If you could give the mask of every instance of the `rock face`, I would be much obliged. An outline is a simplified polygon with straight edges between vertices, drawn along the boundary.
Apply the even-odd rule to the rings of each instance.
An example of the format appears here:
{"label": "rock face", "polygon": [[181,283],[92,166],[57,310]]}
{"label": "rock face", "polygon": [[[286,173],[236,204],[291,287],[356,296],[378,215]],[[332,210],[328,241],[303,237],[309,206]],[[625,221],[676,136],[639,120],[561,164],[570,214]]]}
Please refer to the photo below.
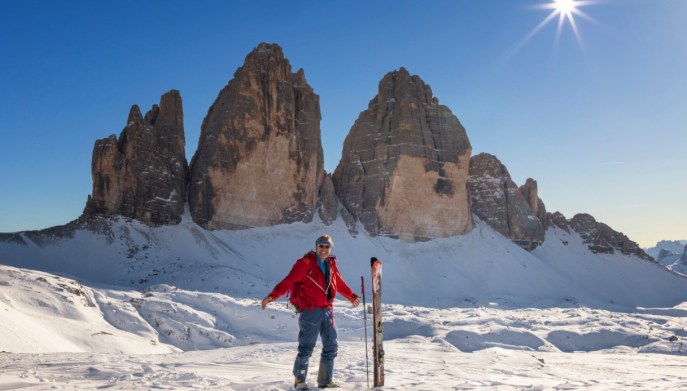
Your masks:
{"label": "rock face", "polygon": [[558,212],[557,212],[547,214],[548,222],[549,226],[561,228],[568,233],[570,233],[569,221],[562,213]]}
{"label": "rock face", "polygon": [[234,229],[310,220],[318,204],[318,195],[324,179],[324,163],[321,143],[319,98],[306,81],[303,70],[293,73],[279,46],[262,43],[246,57],[244,65],[235,72],[234,77],[220,93],[203,122],[197,151],[192,159],[188,201],[194,221],[206,229]]}
{"label": "rock face", "polygon": [[339,203],[338,199],[336,195],[331,175],[327,174],[325,177],[319,193],[319,215],[321,219],[326,225],[330,225],[337,217],[337,210]]}
{"label": "rock face", "polygon": [[680,263],[686,265],[687,265],[687,244],[684,248],[683,252],[679,260]]}
{"label": "rock face", "polygon": [[605,253],[612,254],[617,251],[627,255],[634,255],[649,261],[655,262],[653,258],[647,254],[640,248],[638,244],[632,241],[622,233],[614,230],[606,224],[596,221],[590,214],[577,214],[570,220],[565,220],[564,224],[560,219],[550,218],[552,225],[568,230],[571,229],[578,233],[592,252],[597,253]]}
{"label": "rock face", "polygon": [[[194,221],[207,229],[236,229],[312,220],[316,210],[323,223],[330,224],[340,216],[354,233],[359,222],[369,234],[396,237],[411,241],[467,234],[474,226],[473,213],[500,233],[529,251],[541,244],[548,225],[579,233],[593,252],[633,254],[646,259],[652,259],[624,235],[582,213],[568,221],[561,213],[548,214],[538,194],[537,182],[529,178],[521,188],[512,181],[507,169],[495,156],[483,153],[471,158],[471,145],[461,122],[433,96],[431,88],[404,68],[386,74],[379,84],[379,91],[356,121],[345,139],[341,161],[332,176],[325,173],[320,131],[319,98],[306,81],[303,69],[294,73],[278,44],[258,44],[219,95],[203,121],[197,150],[189,168],[186,162],[182,104],[179,92],[172,89],[143,117],[137,105],[132,106],[127,123],[119,137],[113,135],[95,142],[92,161],[93,189],[80,220],[46,234],[55,236],[72,234],[76,223],[97,229],[100,220],[89,217],[120,215],[154,226],[180,223],[186,200]],[[673,251],[670,259],[687,265],[687,247]],[[0,240],[26,244],[21,235],[0,235]]]}
{"label": "rock face", "polygon": [[466,187],[471,146],[463,126],[447,107],[439,104],[429,87],[417,76],[411,76],[406,69],[401,68],[384,76],[379,85],[378,95],[370,101],[368,108],[360,114],[345,140],[341,160],[333,175],[336,192],[344,206],[342,215],[351,224],[357,219],[370,234],[400,237],[410,241],[464,234],[473,228],[473,224]]}
{"label": "rock face", "polygon": [[544,204],[538,196],[537,182],[532,179],[528,179],[525,184],[519,188],[512,180],[506,167],[493,155],[482,153],[470,159],[469,177],[467,182],[470,195],[472,212],[494,229],[527,250],[532,250],[543,242],[548,220]]}
{"label": "rock face", "polygon": [[470,158],[469,177],[467,183],[471,201],[471,208],[473,213],[498,232],[505,236],[510,238],[510,231],[508,219],[508,189],[516,188],[515,184],[511,179],[506,167],[493,155],[482,153]]}
{"label": "rock face", "polygon": [[93,190],[84,211],[84,215],[120,215],[138,220],[151,225],[166,225],[179,223],[184,209],[185,192],[188,168],[185,156],[185,146],[182,103],[179,92],[173,89],[162,96],[159,105],[155,105],[143,118],[138,106],[134,105],[130,111],[127,124],[118,138],[114,135],[96,141],[93,152],[92,165]]}
{"label": "rock face", "polygon": [[658,255],[655,259],[657,262],[663,265],[672,264],[677,258],[678,254],[676,254],[668,250],[664,249],[660,249]]}
{"label": "rock face", "polygon": [[662,240],[657,242],[655,246],[645,249],[646,253],[654,258],[661,264],[666,265],[677,261],[681,257],[687,244],[687,240]]}

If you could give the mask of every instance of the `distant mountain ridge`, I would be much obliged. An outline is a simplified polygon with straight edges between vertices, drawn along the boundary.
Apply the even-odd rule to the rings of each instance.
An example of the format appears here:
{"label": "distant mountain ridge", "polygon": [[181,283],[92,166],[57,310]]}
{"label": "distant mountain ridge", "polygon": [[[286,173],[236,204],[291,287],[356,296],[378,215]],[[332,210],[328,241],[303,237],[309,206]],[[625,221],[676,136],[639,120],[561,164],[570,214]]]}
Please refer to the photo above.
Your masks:
{"label": "distant mountain ridge", "polygon": [[687,240],[663,240],[665,241],[660,241],[653,247],[646,249],[646,253],[653,257],[657,262],[671,270],[678,272],[682,274],[687,274]]}
{"label": "distant mountain ridge", "polygon": [[646,253],[651,256],[658,260],[658,257],[662,249],[670,253],[678,254],[678,255],[683,253],[684,249],[687,244],[687,240],[663,240],[658,242],[657,242],[655,246],[651,247],[645,249]]}
{"label": "distant mountain ridge", "polygon": [[[631,254],[647,260],[652,260],[635,242],[588,215],[579,214],[568,220],[559,213],[548,213],[538,194],[538,183],[530,178],[520,188],[512,181],[505,165],[489,153],[472,156],[469,138],[458,118],[432,94],[431,87],[402,67],[383,76],[377,93],[352,127],[344,143],[341,161],[332,175],[324,171],[321,141],[319,98],[308,84],[303,69],[294,72],[278,44],[260,43],[247,57],[209,110],[203,124],[197,150],[189,166],[184,156],[183,112],[180,92],[171,90],[143,117],[135,104],[118,139],[115,135],[95,142],[92,165],[93,190],[81,217],[74,223],[80,227],[99,216],[124,216],[154,227],[179,224],[186,205],[194,222],[206,229],[243,229],[314,220],[315,215],[328,226],[341,217],[354,235],[362,228],[370,235],[390,237],[415,242],[467,234],[475,227],[473,215],[530,252],[543,244],[548,229],[555,227],[579,233],[593,252]],[[21,236],[1,235],[0,240],[21,242]],[[71,231],[69,225],[46,232]]]}

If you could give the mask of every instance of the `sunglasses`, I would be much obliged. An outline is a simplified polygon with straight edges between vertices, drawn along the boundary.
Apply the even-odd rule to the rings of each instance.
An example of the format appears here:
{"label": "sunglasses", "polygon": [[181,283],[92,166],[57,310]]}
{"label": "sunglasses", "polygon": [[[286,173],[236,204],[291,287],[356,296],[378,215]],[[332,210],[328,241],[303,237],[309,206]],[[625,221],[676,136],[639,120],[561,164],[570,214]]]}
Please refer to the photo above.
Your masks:
{"label": "sunglasses", "polygon": [[329,245],[322,244],[318,245],[319,248],[323,248],[328,249],[331,247]]}

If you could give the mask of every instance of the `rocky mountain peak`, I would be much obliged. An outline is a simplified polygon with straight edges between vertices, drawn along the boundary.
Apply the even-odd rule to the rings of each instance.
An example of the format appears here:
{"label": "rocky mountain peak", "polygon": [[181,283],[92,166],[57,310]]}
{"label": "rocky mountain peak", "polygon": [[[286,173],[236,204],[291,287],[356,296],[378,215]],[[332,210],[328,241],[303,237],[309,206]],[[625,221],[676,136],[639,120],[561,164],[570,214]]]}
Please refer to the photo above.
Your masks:
{"label": "rocky mountain peak", "polygon": [[119,138],[113,135],[95,142],[92,160],[93,189],[84,211],[84,215],[120,215],[139,220],[150,225],[175,224],[180,222],[183,211],[188,168],[185,157],[185,144],[181,98],[178,91],[172,90],[161,96],[160,105],[154,105],[150,111],[143,117],[137,104],[131,107],[125,128],[121,132]]}
{"label": "rocky mountain peak", "polygon": [[265,72],[269,73],[271,77],[280,80],[287,80],[293,77],[289,61],[285,58],[281,47],[276,44],[261,43],[246,56],[242,67],[238,68],[234,75],[235,79],[241,78],[244,73],[251,72]]}
{"label": "rocky mountain peak", "polygon": [[470,174],[468,180],[472,211],[484,222],[525,249],[530,250],[534,249],[544,241],[544,235],[547,225],[546,210],[544,204],[538,196],[537,182],[529,177],[523,186],[519,187],[513,182],[507,169],[496,156],[484,152],[470,158]]}
{"label": "rocky mountain peak", "polygon": [[143,122],[143,117],[141,113],[140,109],[138,105],[134,104],[130,109],[127,121],[127,126],[131,124],[142,124]]}
{"label": "rocky mountain peak", "polygon": [[[471,146],[464,127],[448,107],[441,105],[428,84],[402,67],[381,77],[376,95],[354,123],[344,143],[341,161],[332,176],[325,174],[321,142],[319,98],[308,83],[303,69],[294,72],[279,45],[262,43],[253,49],[211,106],[203,122],[197,150],[189,168],[186,164],[182,101],[178,91],[169,91],[143,115],[138,105],[131,106],[125,126],[118,138],[114,135],[95,141],[92,164],[93,188],[83,215],[121,215],[154,225],[179,223],[186,195],[194,222],[208,229],[235,229],[311,220],[316,210],[324,224],[331,224],[340,214],[354,232],[358,221],[370,234],[404,238],[411,241],[465,234],[473,228],[472,213],[499,232],[530,251],[542,242],[548,225],[578,232],[594,252],[619,251],[649,257],[624,235],[582,213],[569,220],[559,213],[549,214],[539,196],[538,183],[529,177],[520,188],[513,182],[507,169],[495,156],[483,153],[471,158]],[[682,261],[687,263],[687,250],[683,252]]]}
{"label": "rocky mountain peak", "polygon": [[399,70],[390,72],[383,77],[379,84],[379,90],[377,98],[378,102],[385,102],[390,99],[399,99],[403,100],[410,99],[422,104],[438,105],[438,99],[434,97],[430,86],[426,84],[419,76],[410,74],[405,67],[401,67]]}
{"label": "rocky mountain peak", "polygon": [[183,113],[181,97],[177,90],[172,92],[162,95],[159,106],[154,104],[152,108],[145,116],[144,121],[158,127],[165,128],[183,128]]}
{"label": "rocky mountain peak", "polygon": [[447,107],[439,105],[430,88],[417,76],[413,76],[404,68],[385,74],[380,82],[378,92],[356,121],[345,139],[342,158],[332,177],[336,191],[344,206],[344,216],[351,216],[350,223],[358,219],[370,234],[396,236],[411,240],[458,235],[468,232],[473,226],[465,184],[467,179],[471,146],[464,128]]}
{"label": "rocky mountain peak", "polygon": [[319,98],[307,83],[304,72],[292,73],[291,66],[278,45],[262,43],[246,56],[244,65],[237,69],[232,80],[220,92],[203,122],[198,147],[191,164],[191,178],[188,201],[194,221],[209,229],[232,229],[272,225],[297,221],[309,221],[320,204],[318,197],[324,178],[324,161],[321,143]]}
{"label": "rocky mountain peak", "polygon": [[636,256],[649,261],[654,261],[654,259],[643,251],[636,242],[631,240],[621,232],[616,231],[604,223],[599,222],[591,215],[584,213],[577,214],[570,220],[560,218],[561,214],[557,212],[558,217],[549,216],[549,222],[553,226],[568,230],[572,229],[580,235],[590,250],[595,253],[605,253],[612,254],[617,251],[623,254]]}

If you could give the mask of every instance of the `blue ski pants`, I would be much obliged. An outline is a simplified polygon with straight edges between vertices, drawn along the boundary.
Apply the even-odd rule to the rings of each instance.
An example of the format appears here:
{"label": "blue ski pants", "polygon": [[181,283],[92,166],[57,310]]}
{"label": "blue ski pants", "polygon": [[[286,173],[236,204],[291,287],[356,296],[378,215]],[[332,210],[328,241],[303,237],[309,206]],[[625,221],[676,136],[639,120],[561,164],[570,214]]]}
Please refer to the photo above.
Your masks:
{"label": "blue ski pants", "polygon": [[295,360],[293,372],[296,379],[305,382],[308,370],[309,360],[316,344],[318,335],[322,338],[322,349],[318,374],[318,384],[322,385],[331,383],[335,356],[337,356],[338,347],[337,340],[337,333],[335,328],[333,312],[332,308],[315,308],[311,310],[307,309],[301,312],[299,318],[298,353]]}

